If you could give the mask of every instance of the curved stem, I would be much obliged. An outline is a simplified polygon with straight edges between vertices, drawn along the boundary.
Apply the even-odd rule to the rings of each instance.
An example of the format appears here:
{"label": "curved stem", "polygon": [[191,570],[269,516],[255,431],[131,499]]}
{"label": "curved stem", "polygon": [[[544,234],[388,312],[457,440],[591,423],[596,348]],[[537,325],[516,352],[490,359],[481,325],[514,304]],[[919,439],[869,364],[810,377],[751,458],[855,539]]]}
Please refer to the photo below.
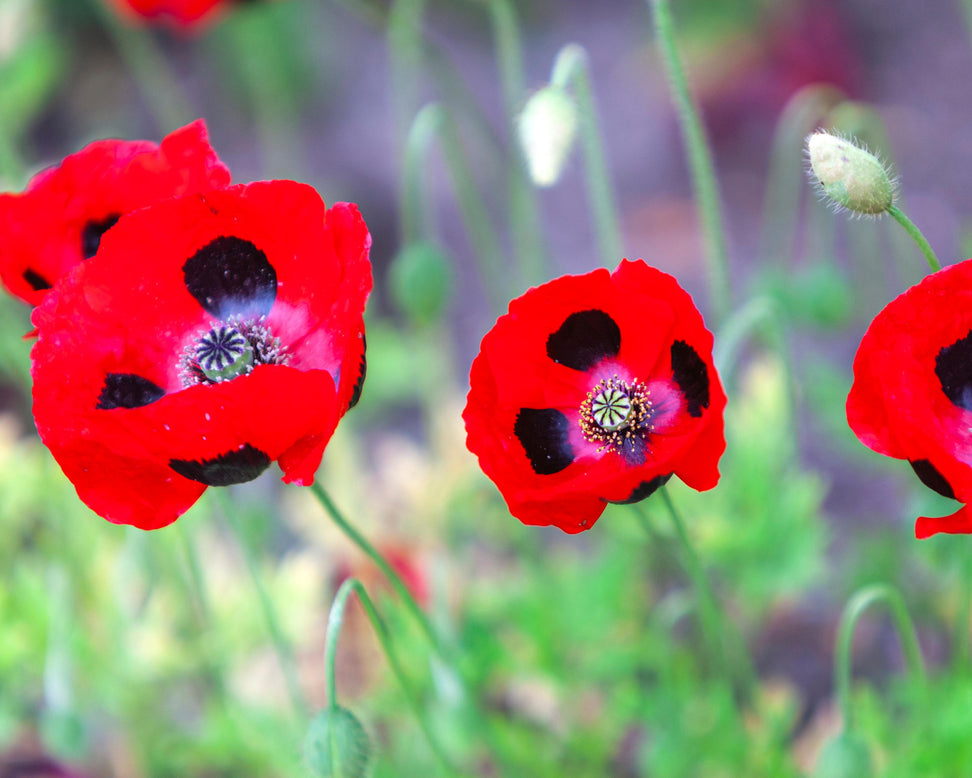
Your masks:
{"label": "curved stem", "polygon": [[[358,595],[387,660],[432,750],[449,775],[458,775],[434,734],[423,707],[420,703],[415,691],[406,676],[393,646],[390,635],[373,602],[361,582],[350,577],[342,583],[336,595],[329,614],[325,644],[325,667],[329,710],[333,712],[337,709],[336,675],[335,670],[337,644],[347,602],[353,592]],[[332,742],[331,759],[336,758]]]}
{"label": "curved stem", "polygon": [[497,233],[481,195],[473,182],[473,176],[454,121],[449,111],[439,104],[431,104],[422,108],[415,118],[408,136],[404,153],[402,190],[403,236],[406,246],[432,227],[432,217],[427,206],[427,195],[422,181],[428,166],[428,153],[433,139],[439,138],[481,278],[494,309],[501,309],[508,298],[508,290],[501,274],[505,260],[503,249],[496,237]]}
{"label": "curved stem", "polygon": [[147,30],[129,26],[101,0],[92,4],[139,85],[147,106],[160,132],[165,133],[174,125],[180,127],[192,119],[192,113],[182,94],[176,78],[163,53]]}
{"label": "curved stem", "polygon": [[685,567],[696,593],[702,629],[712,657],[719,666],[731,688],[738,687],[745,700],[750,697],[756,684],[755,674],[740,638],[729,633],[701,561],[689,537],[683,520],[672,500],[667,488],[663,486],[658,490],[669,513],[682,554]]}
{"label": "curved stem", "polygon": [[334,522],[343,533],[376,564],[391,584],[409,611],[418,623],[433,647],[440,655],[444,656],[444,647],[427,616],[418,604],[400,576],[370,542],[353,527],[338,509],[320,483],[315,481],[310,487],[311,491]]}
{"label": "curved stem", "polygon": [[909,675],[915,680],[925,681],[925,668],[914,625],[899,592],[887,584],[876,584],[864,587],[854,594],[845,606],[841,619],[835,649],[834,681],[839,705],[843,716],[845,732],[853,728],[853,711],[851,701],[852,649],[854,632],[858,621],[866,610],[875,603],[884,603],[889,608],[901,645]]}
{"label": "curved stem", "polygon": [[768,297],[756,297],[734,312],[717,332],[713,350],[713,360],[719,374],[727,386],[731,381],[742,344],[759,332],[763,332],[775,348],[783,364],[786,375],[787,389],[788,418],[796,433],[797,382],[794,376],[793,360],[787,342],[784,318],[780,312],[778,304]]}
{"label": "curved stem", "polygon": [[[799,159],[807,134],[813,130],[821,116],[841,98],[841,91],[832,86],[815,84],[800,89],[786,104],[774,132],[761,221],[760,259],[762,265],[773,263],[782,264],[781,260],[790,258],[796,218],[803,189],[803,177]],[[792,243],[786,245],[788,237]]]}
{"label": "curved stem", "polygon": [[293,649],[284,635],[271,599],[267,591],[254,553],[247,539],[235,507],[229,499],[218,490],[214,490],[221,501],[223,511],[242,551],[247,569],[259,600],[261,611],[283,674],[292,705],[301,718],[307,717],[308,708],[300,688],[295,666]]}
{"label": "curved stem", "polygon": [[391,80],[397,145],[406,137],[409,118],[414,114],[419,103],[419,74],[423,63],[423,39],[421,27],[426,0],[395,0],[388,11],[386,32],[391,62]]}
{"label": "curved stem", "polygon": [[613,268],[624,256],[618,213],[612,189],[589,71],[589,60],[584,48],[576,44],[570,44],[561,49],[555,61],[551,77],[551,84],[565,89],[572,85],[580,118],[580,129],[586,164],[587,186],[598,238],[599,250],[603,264]]}
{"label": "curved stem", "polygon": [[504,103],[508,139],[510,144],[509,189],[510,216],[513,240],[523,282],[529,285],[540,282],[545,275],[545,260],[540,229],[541,220],[535,191],[529,180],[524,153],[520,144],[515,142],[515,121],[526,92],[522,49],[515,10],[510,0],[487,0],[493,30],[500,73],[500,82]]}
{"label": "curved stem", "polygon": [[896,206],[892,206],[887,212],[893,218],[903,227],[908,234],[915,242],[924,255],[929,267],[932,272],[936,272],[941,270],[942,266],[930,245],[924,236],[915,224]]}
{"label": "curved stem", "polygon": [[676,44],[673,24],[668,0],[647,0],[653,13],[658,43],[675,102],[681,129],[686,146],[699,215],[705,239],[705,254],[715,323],[718,324],[729,311],[731,295],[729,285],[728,256],[722,222],[717,183],[712,155],[698,111],[690,95],[683,65]]}

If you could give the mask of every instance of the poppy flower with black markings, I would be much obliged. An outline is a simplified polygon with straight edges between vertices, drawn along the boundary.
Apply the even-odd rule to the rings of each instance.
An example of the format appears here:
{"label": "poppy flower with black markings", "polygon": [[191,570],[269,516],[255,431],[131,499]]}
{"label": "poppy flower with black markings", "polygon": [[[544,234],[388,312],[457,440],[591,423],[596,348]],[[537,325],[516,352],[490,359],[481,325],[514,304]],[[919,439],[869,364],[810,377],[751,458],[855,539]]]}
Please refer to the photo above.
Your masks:
{"label": "poppy flower with black markings", "polygon": [[62,274],[97,252],[102,235],[117,222],[120,216],[164,198],[224,187],[230,184],[230,173],[210,146],[204,120],[198,120],[166,136],[160,144],[145,141],[99,140],[35,176],[22,194],[0,194],[0,278],[9,292],[30,304],[37,305]]}
{"label": "poppy flower with black markings", "polygon": [[358,400],[365,374],[363,311],[371,286],[370,235],[355,205],[340,203],[327,208],[312,187],[288,181],[270,181],[170,199],[123,217],[105,236],[97,256],[64,275],[32,315],[38,338],[32,350],[33,410],[38,433],[88,506],[110,521],[151,529],[169,524],[190,507],[207,487],[251,481],[277,460],[286,482],[310,484],[340,416]]}
{"label": "poppy flower with black markings", "polygon": [[464,417],[469,450],[478,456],[483,471],[500,489],[513,516],[530,525],[554,525],[571,534],[591,528],[609,503],[630,503],[646,498],[674,474],[697,491],[713,488],[719,479],[718,462],[725,447],[723,416],[726,399],[711,357],[712,337],[688,294],[668,275],[639,261],[623,261],[613,273],[600,269],[582,276],[565,276],[531,290],[511,303],[508,311],[483,338],[480,353],[473,362]]}
{"label": "poppy flower with black markings", "polygon": [[878,453],[908,461],[922,483],[940,494],[964,504],[949,517],[918,517],[914,531],[919,539],[939,533],[972,533],[972,431],[972,259],[935,272],[891,302],[875,317],[864,336],[854,360],[854,380],[847,402],[848,423],[861,442]]}

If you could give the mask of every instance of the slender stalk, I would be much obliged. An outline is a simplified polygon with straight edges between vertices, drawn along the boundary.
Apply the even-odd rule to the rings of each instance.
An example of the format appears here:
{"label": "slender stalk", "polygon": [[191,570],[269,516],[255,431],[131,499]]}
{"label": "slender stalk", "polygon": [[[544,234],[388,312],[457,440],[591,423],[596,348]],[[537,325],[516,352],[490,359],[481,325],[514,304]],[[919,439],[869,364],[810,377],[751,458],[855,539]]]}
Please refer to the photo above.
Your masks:
{"label": "slender stalk", "polygon": [[419,74],[423,63],[423,40],[421,26],[426,0],[395,0],[390,7],[387,19],[387,39],[391,62],[391,76],[396,134],[396,143],[400,143],[407,135],[409,121],[419,107]]}
{"label": "slender stalk", "polygon": [[192,119],[192,111],[185,101],[176,78],[165,57],[148,30],[127,25],[106,3],[98,1],[91,4],[101,18],[103,25],[114,41],[120,53],[140,87],[147,106],[160,132],[166,132],[174,125],[179,127]]}
{"label": "slender stalk", "polygon": [[854,633],[857,623],[865,611],[873,604],[884,603],[889,609],[898,635],[908,672],[913,680],[925,682],[925,668],[914,625],[901,596],[897,590],[886,584],[868,585],[857,591],[849,600],[842,613],[835,649],[834,681],[839,705],[842,713],[845,731],[853,730],[853,710],[851,702],[852,648]]}
{"label": "slender stalk", "polygon": [[231,502],[228,498],[215,489],[222,503],[222,509],[242,551],[247,569],[258,597],[263,618],[278,660],[292,704],[299,717],[304,718],[308,715],[308,707],[300,687],[296,670],[293,649],[283,632],[271,599],[268,593],[255,555],[247,539],[235,506]]}
{"label": "slender stalk", "polygon": [[403,237],[407,244],[432,228],[432,216],[427,204],[428,197],[423,182],[432,140],[438,137],[444,155],[481,278],[494,309],[501,309],[508,297],[508,292],[502,272],[505,261],[503,250],[483,199],[473,181],[472,173],[453,118],[446,108],[438,104],[431,104],[422,108],[416,116],[406,142],[402,187]]}
{"label": "slender stalk", "polygon": [[705,239],[705,253],[715,324],[720,323],[730,310],[731,294],[729,283],[728,254],[722,221],[717,182],[712,155],[698,111],[690,95],[683,65],[676,45],[674,29],[668,0],[647,0],[653,14],[658,44],[672,91],[684,140],[686,145],[699,216]]}
{"label": "slender stalk", "polygon": [[612,267],[624,257],[619,217],[611,183],[590,77],[588,55],[582,46],[571,44],[561,49],[555,61],[551,77],[551,84],[564,88],[572,85],[580,119],[580,130],[586,165],[587,188],[598,238],[599,251],[603,264]]}
{"label": "slender stalk", "polygon": [[761,222],[762,229],[759,254],[762,266],[771,263],[786,264],[792,253],[792,240],[803,187],[803,174],[798,159],[807,135],[816,125],[821,116],[841,98],[841,92],[832,86],[815,84],[799,90],[787,103],[775,128]]}
{"label": "slender stalk", "polygon": [[522,148],[516,141],[515,121],[526,92],[522,50],[516,13],[510,0],[487,0],[495,42],[510,150],[509,182],[510,214],[513,240],[522,280],[527,285],[537,283],[544,278],[546,262],[540,228],[540,215],[535,191],[530,182]]}
{"label": "slender stalk", "polygon": [[[434,733],[426,713],[405,673],[399,660],[389,633],[374,604],[361,582],[350,577],[342,583],[336,595],[329,614],[325,646],[325,656],[326,678],[329,710],[333,712],[337,710],[336,665],[336,649],[345,609],[351,594],[357,594],[373,628],[389,665],[404,693],[409,705],[433,752],[446,772],[451,775],[458,775]],[[334,747],[330,752],[334,760]]]}
{"label": "slender stalk", "polygon": [[738,688],[744,699],[750,698],[756,682],[754,671],[745,652],[738,645],[731,645],[738,640],[729,633],[701,561],[689,537],[683,520],[672,500],[667,488],[663,486],[658,490],[670,516],[682,555],[684,564],[696,594],[703,634],[713,657],[731,688]]}
{"label": "slender stalk", "polygon": [[319,482],[315,481],[310,490],[341,531],[379,567],[426,635],[431,645],[441,653],[443,647],[439,638],[427,616],[418,604],[399,575],[377,550],[342,514]]}
{"label": "slender stalk", "polygon": [[888,214],[898,222],[915,242],[924,255],[931,272],[936,272],[941,270],[942,266],[930,245],[916,225],[896,206],[892,206],[887,210]]}

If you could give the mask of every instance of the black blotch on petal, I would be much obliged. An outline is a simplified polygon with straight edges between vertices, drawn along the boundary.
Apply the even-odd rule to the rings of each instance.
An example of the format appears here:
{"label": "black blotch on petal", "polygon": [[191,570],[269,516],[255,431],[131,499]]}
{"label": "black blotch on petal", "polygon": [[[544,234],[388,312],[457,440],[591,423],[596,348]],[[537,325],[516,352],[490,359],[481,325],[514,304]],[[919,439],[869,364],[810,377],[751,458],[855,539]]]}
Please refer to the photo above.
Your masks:
{"label": "black blotch on petal", "polygon": [[348,411],[352,408],[359,402],[362,392],[367,370],[366,350],[367,346],[364,336],[362,336],[363,344],[363,348],[359,368],[359,374],[354,386],[352,396],[348,407]]}
{"label": "black blotch on petal", "polygon": [[671,478],[673,474],[660,475],[648,481],[644,481],[635,488],[628,497],[622,500],[606,501],[615,504],[631,504],[639,502],[649,497],[662,486],[666,484]]}
{"label": "black blotch on petal", "polygon": [[165,394],[165,390],[149,380],[136,374],[120,373],[107,373],[95,408],[108,410],[118,408],[138,408],[152,403],[162,398]]}
{"label": "black blotch on petal", "polygon": [[616,322],[605,312],[598,310],[588,310],[574,313],[567,317],[558,330],[549,336],[546,345],[546,353],[553,361],[579,371],[587,371],[603,359],[616,356],[619,352],[621,343],[621,332]]}
{"label": "black blotch on petal", "polygon": [[687,405],[687,411],[690,416],[701,417],[703,409],[708,407],[710,402],[708,370],[706,364],[692,346],[682,341],[674,341],[671,347],[671,362],[674,380],[684,395]]}
{"label": "black blotch on petal", "polygon": [[629,467],[639,467],[645,464],[648,453],[648,444],[644,437],[637,435],[633,435],[624,439],[621,446],[620,452]]}
{"label": "black blotch on petal", "polygon": [[208,313],[219,319],[224,319],[234,314],[259,316],[269,314],[275,300],[277,285],[276,273],[265,254],[250,241],[234,236],[221,236],[200,249],[183,264],[184,281],[188,291]]}
{"label": "black blotch on petal", "polygon": [[563,413],[555,409],[538,409],[524,408],[519,411],[514,427],[514,433],[521,443],[534,471],[538,474],[547,475],[556,473],[564,469],[574,461],[574,453],[569,441],[569,421]]}
{"label": "black blotch on petal", "polygon": [[945,477],[934,466],[929,460],[923,459],[921,460],[909,460],[909,463],[918,477],[924,485],[941,495],[945,497],[955,499],[955,494],[953,489]]}
{"label": "black blotch on petal", "polygon": [[52,288],[52,284],[45,278],[43,276],[32,269],[29,268],[23,272],[22,277],[35,291],[42,291]]}
{"label": "black blotch on petal", "polygon": [[84,259],[89,259],[95,255],[99,248],[101,240],[105,232],[117,223],[120,218],[120,214],[112,214],[100,220],[92,220],[87,223],[82,230],[81,235],[81,245],[82,255]]}
{"label": "black blotch on petal", "polygon": [[242,483],[255,479],[266,470],[271,461],[268,455],[249,444],[245,444],[240,448],[206,460],[185,460],[173,459],[169,461],[169,466],[177,473],[189,479],[211,486],[225,486]]}
{"label": "black blotch on petal", "polygon": [[966,410],[972,410],[972,331],[968,335],[952,344],[941,349],[935,360],[935,372],[943,391],[950,401],[957,406]]}

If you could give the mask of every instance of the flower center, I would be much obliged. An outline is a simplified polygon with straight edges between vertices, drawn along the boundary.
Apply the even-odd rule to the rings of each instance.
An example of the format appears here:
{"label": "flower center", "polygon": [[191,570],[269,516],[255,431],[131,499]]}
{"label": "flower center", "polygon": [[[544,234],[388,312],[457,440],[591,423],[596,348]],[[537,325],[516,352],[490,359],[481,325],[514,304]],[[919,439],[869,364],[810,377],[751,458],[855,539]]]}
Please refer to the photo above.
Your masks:
{"label": "flower center", "polygon": [[194,354],[195,360],[205,377],[214,382],[229,380],[252,370],[253,362],[253,349],[237,328],[224,324],[210,330],[197,341]]}
{"label": "flower center", "polygon": [[206,330],[200,331],[183,352],[180,362],[180,375],[185,386],[223,382],[250,373],[255,366],[263,364],[286,364],[289,360],[289,355],[279,338],[273,336],[262,317],[255,320],[233,316],[222,322],[215,322]]}
{"label": "flower center", "polygon": [[598,452],[611,448],[622,449],[627,441],[637,438],[644,438],[655,428],[651,421],[654,413],[649,390],[644,383],[636,380],[629,384],[615,375],[608,379],[601,379],[588,393],[580,408],[580,425],[586,440],[600,444]]}

